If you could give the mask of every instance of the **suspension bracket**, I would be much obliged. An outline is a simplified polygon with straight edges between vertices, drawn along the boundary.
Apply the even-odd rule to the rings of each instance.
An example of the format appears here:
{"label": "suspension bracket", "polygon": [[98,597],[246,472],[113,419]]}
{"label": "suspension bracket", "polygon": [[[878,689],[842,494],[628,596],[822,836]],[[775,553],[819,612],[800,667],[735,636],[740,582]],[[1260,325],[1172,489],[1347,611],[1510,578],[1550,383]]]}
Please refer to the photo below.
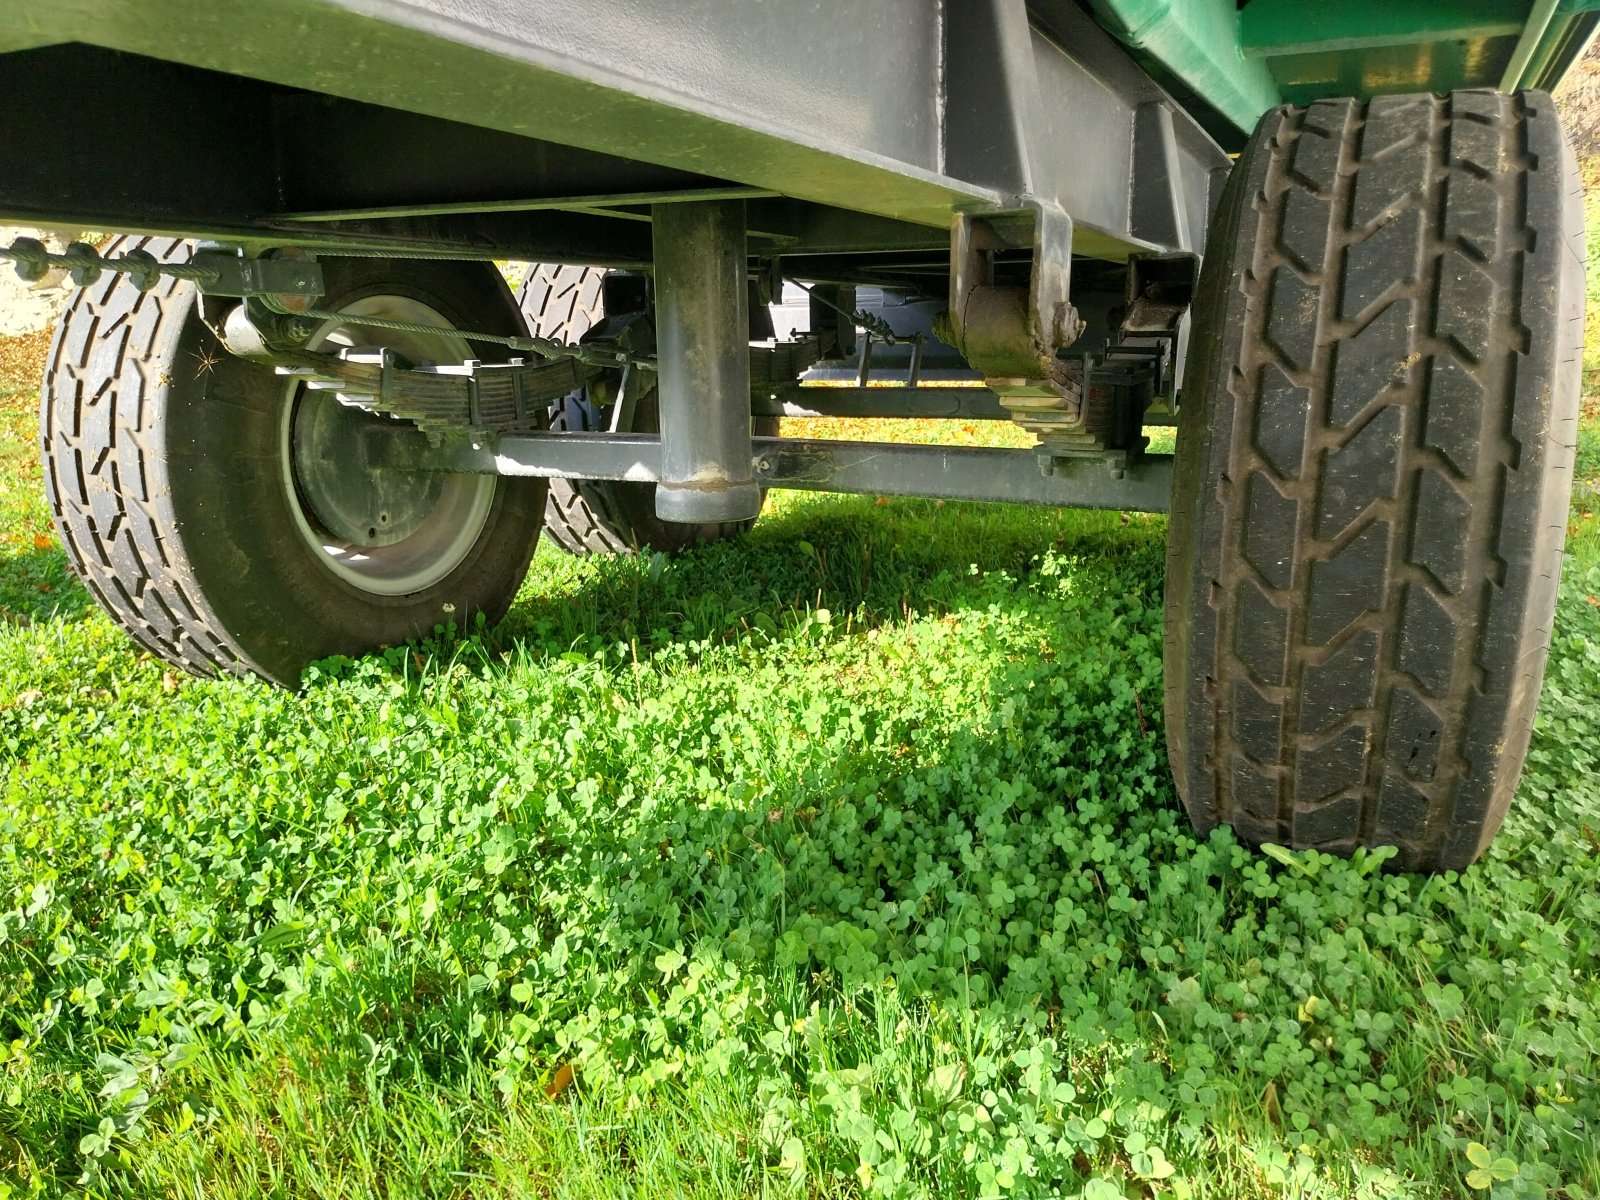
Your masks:
{"label": "suspension bracket", "polygon": [[[1017,420],[1039,436],[1042,444],[1066,454],[1097,452],[1108,445],[1113,417],[1058,355],[1080,337],[1085,326],[1070,298],[1073,225],[1066,211],[1056,204],[1034,200],[1028,208],[1012,214],[958,215],[953,222],[950,306],[938,336],[958,348]],[[1031,249],[1031,266],[1028,285],[1001,282],[995,268],[1002,254]]]}
{"label": "suspension bracket", "polygon": [[[1037,201],[1028,209],[1010,214],[957,215],[952,226],[950,305],[940,336],[958,348],[999,394],[1025,396],[1051,393],[1058,378],[1055,355],[1078,338],[1085,327],[1070,300],[1073,227],[1069,215],[1057,205]],[[1026,286],[999,282],[996,272],[997,255],[1013,250],[1032,250],[1030,280]]]}
{"label": "suspension bracket", "polygon": [[222,248],[202,247],[194,252],[190,264],[206,273],[197,278],[197,286],[203,294],[230,297],[270,297],[273,308],[293,313],[307,308],[324,293],[324,279],[321,265],[298,248],[287,248],[262,257],[245,256]]}

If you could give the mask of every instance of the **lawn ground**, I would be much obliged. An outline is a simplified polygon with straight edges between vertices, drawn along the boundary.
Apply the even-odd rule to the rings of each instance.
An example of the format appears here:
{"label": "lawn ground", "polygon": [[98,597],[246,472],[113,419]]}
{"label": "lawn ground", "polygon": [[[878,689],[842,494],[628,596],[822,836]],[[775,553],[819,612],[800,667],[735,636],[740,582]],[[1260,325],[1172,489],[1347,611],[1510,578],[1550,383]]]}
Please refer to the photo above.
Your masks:
{"label": "lawn ground", "polygon": [[780,495],[749,539],[680,557],[576,561],[544,547],[506,625],[323,668],[297,696],[245,681],[188,679],[145,657],[96,610],[65,568],[43,501],[32,429],[40,339],[0,344],[0,1200],[71,1193],[163,1197],[836,1196],[1357,1197],[1596,1196],[1600,1183],[1600,423],[1589,410],[1551,664],[1528,767],[1512,817],[1484,862],[1459,877],[1385,874],[1380,853],[1350,861],[1243,849],[1225,829],[1196,840],[1176,799],[1162,744],[1160,655],[1163,518]]}

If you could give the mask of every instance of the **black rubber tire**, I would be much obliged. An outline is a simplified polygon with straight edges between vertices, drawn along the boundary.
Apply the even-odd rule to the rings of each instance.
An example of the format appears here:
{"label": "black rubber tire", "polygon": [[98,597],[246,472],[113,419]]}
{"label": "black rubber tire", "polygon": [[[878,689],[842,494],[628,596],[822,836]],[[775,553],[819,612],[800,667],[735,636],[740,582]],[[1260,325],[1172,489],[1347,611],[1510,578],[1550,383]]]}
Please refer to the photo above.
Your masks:
{"label": "black rubber tire", "polygon": [[1462,869],[1481,854],[1504,819],[1527,747],[1549,642],[1571,486],[1583,338],[1584,280],[1581,192],[1575,163],[1548,95],[1461,91],[1447,97],[1398,96],[1280,108],[1267,113],[1228,184],[1208,243],[1180,424],[1168,559],[1166,705],[1170,757],[1184,801],[1199,831],[1227,822],[1245,839],[1344,854],[1360,846],[1394,845],[1406,870]]}
{"label": "black rubber tire", "polygon": [[[689,524],[661,521],[655,514],[655,484],[551,480],[545,519],[546,534],[561,548],[572,554],[635,553],[645,547],[670,553],[748,532],[754,521]],[[530,263],[517,299],[531,331],[540,336],[575,342],[604,316],[602,285],[606,272],[601,268]],[[599,408],[580,390],[551,406],[551,430],[589,431],[609,429],[608,410]],[[655,409],[648,397],[639,403],[634,432],[654,432],[659,428]],[[777,418],[756,417],[752,429],[757,435],[776,436]]]}
{"label": "black rubber tire", "polygon": [[[193,285],[165,278],[142,294],[123,276],[108,275],[74,295],[56,330],[41,396],[41,451],[56,525],[74,569],[105,610],[142,645],[161,658],[197,674],[254,673],[291,688],[311,660],[403,642],[449,621],[468,628],[479,613],[493,623],[505,614],[527,570],[546,499],[541,480],[499,480],[483,528],[451,573],[419,592],[389,596],[374,594],[335,575],[294,527],[294,488],[281,451],[283,408],[290,394],[271,368],[231,357],[201,321]],[[521,331],[520,313],[499,274],[485,264],[325,258],[326,304],[337,307],[366,294],[398,294],[426,302],[459,327],[511,334]],[[187,257],[187,244],[170,239],[124,238],[112,245],[112,254],[142,248],[163,260]],[[474,352],[490,359],[498,348],[484,345]]]}

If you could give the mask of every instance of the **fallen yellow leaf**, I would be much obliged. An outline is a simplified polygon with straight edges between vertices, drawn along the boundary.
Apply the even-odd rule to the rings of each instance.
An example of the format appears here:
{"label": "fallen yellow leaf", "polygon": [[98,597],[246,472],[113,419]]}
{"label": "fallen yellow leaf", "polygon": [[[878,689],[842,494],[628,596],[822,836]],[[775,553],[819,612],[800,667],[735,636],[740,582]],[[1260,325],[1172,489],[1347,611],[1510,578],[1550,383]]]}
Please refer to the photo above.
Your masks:
{"label": "fallen yellow leaf", "polygon": [[548,1085],[544,1088],[547,1098],[554,1099],[570,1086],[574,1077],[572,1065],[564,1063],[557,1070]]}

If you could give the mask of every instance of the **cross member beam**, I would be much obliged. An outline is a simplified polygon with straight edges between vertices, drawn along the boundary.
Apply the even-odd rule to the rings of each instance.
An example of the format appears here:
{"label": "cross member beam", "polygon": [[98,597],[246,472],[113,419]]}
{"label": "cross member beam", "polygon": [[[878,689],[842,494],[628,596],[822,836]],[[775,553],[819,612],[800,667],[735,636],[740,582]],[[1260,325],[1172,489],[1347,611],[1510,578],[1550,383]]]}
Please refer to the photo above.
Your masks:
{"label": "cross member beam", "polygon": [[[1053,459],[1030,449],[926,446],[889,443],[752,437],[752,476],[761,487],[862,494],[1154,512],[1169,511],[1173,459],[1165,455],[1144,456],[1115,471],[1099,459]],[[657,436],[634,434],[540,433],[431,445],[399,425],[368,430],[360,447],[360,467],[371,470],[422,471],[659,483],[662,476],[662,446]]]}

